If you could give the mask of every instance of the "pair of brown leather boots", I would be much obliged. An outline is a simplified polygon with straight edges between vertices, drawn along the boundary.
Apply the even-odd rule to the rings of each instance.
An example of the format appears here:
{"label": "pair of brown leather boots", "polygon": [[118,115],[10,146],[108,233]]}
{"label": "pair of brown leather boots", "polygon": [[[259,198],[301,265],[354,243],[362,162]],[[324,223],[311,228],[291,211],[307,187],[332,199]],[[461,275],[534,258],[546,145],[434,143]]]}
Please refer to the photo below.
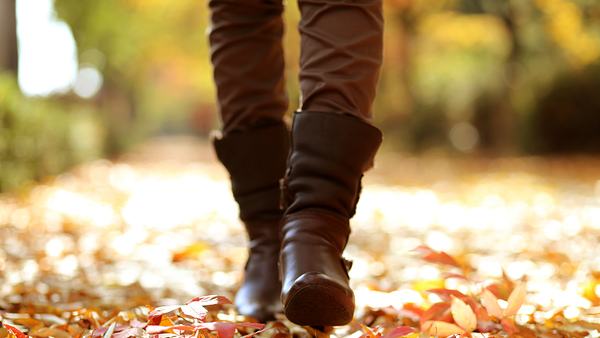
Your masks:
{"label": "pair of brown leather boots", "polygon": [[301,109],[295,114],[290,133],[283,121],[288,105],[284,79],[283,22],[284,0],[208,0],[211,17],[209,37],[220,114],[223,124],[223,137],[213,140],[218,157],[230,173],[233,192],[250,239],[250,255],[246,266],[244,282],[236,297],[236,303],[240,312],[263,321],[273,318],[273,314],[282,310],[291,321],[301,325],[328,326],[345,324],[352,319],[354,308],[354,297],[348,283],[349,263],[341,257],[350,232],[349,219],[353,216],[360,192],[360,183],[363,172],[370,167],[381,140],[381,132],[369,123],[382,59],[383,37],[382,0],[297,0],[301,16],[298,28],[300,35],[300,79]]}
{"label": "pair of brown leather boots", "polygon": [[343,325],[351,321],[354,310],[354,296],[349,284],[349,262],[341,257],[350,233],[349,220],[354,214],[361,189],[361,177],[370,166],[383,137],[378,129],[355,116],[336,113],[296,112],[290,133],[284,123],[263,126],[255,129],[231,133],[213,140],[217,155],[230,174],[233,194],[240,207],[240,216],[248,232],[250,243],[249,257],[245,269],[244,281],[236,296],[235,302],[240,313],[254,317],[261,321],[273,319],[275,313],[283,311],[289,320],[300,325],[323,326]]}

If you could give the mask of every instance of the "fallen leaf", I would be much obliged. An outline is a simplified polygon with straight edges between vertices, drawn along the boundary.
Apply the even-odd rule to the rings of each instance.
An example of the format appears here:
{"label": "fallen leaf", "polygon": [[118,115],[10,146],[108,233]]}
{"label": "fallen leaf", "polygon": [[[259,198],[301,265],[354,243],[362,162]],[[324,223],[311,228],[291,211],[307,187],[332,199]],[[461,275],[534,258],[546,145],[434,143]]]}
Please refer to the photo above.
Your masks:
{"label": "fallen leaf", "polygon": [[511,335],[516,333],[519,332],[519,331],[514,322],[515,321],[510,318],[503,318],[501,321],[502,326],[505,331]]}
{"label": "fallen leaf", "polygon": [[457,290],[447,289],[442,288],[438,288],[436,289],[430,289],[426,291],[429,293],[433,293],[439,296],[442,300],[447,301],[451,301],[452,297],[455,297],[461,299],[468,297],[466,295]]}
{"label": "fallen leaf", "polygon": [[510,295],[507,301],[508,303],[503,313],[504,316],[507,317],[515,315],[524,302],[526,294],[526,285],[523,283],[519,283],[515,288]]}
{"label": "fallen leaf", "polygon": [[191,317],[202,321],[205,320],[206,316],[207,316],[208,312],[204,307],[205,306],[200,305],[200,302],[191,302],[191,303],[181,306],[181,312],[186,315]]}
{"label": "fallen leaf", "polygon": [[196,297],[186,302],[186,304],[195,303],[197,303],[202,306],[206,306],[222,304],[231,304],[231,301],[227,298],[223,296],[215,295],[208,295],[210,296],[206,296]]}
{"label": "fallen leaf", "polygon": [[440,321],[427,321],[421,326],[421,330],[430,335],[445,337],[452,335],[458,334],[462,334],[466,333],[462,328],[454,324],[446,322]]}
{"label": "fallen leaf", "polygon": [[173,252],[172,259],[173,262],[179,262],[187,260],[195,259],[199,259],[204,252],[209,248],[207,244],[203,242],[200,242],[189,245],[182,250],[174,253]]}
{"label": "fallen leaf", "polygon": [[119,332],[113,334],[112,338],[116,338],[143,337],[145,333],[145,332],[142,328],[136,327],[131,327],[126,329]]}
{"label": "fallen leaf", "polygon": [[455,323],[467,332],[471,332],[474,331],[477,325],[477,319],[471,307],[464,302],[460,299],[456,297],[452,297],[451,309],[451,313]]}
{"label": "fallen leaf", "polygon": [[460,266],[455,259],[445,252],[441,251],[436,251],[425,245],[421,245],[412,250],[418,252],[421,256],[421,258],[429,262],[452,266],[460,268]]}
{"label": "fallen leaf", "polygon": [[29,333],[31,336],[42,337],[68,338],[72,337],[71,336],[70,334],[65,331],[55,328],[47,328],[41,327],[43,328],[38,328],[31,331]]}
{"label": "fallen leaf", "polygon": [[195,325],[174,325],[166,326],[154,325],[151,325],[147,326],[146,331],[149,334],[156,334],[173,330],[190,331],[195,331],[201,326]]}
{"label": "fallen leaf", "polygon": [[398,326],[391,330],[386,334],[382,337],[385,338],[390,338],[403,337],[408,335],[416,331],[414,328],[407,326]]}
{"label": "fallen leaf", "polygon": [[166,306],[162,306],[158,307],[151,311],[148,315],[148,320],[149,324],[156,324],[160,323],[161,317],[166,314],[177,310],[181,308],[181,305],[170,305]]}
{"label": "fallen leaf", "polygon": [[2,322],[2,326],[4,326],[7,330],[8,331],[18,338],[27,338],[29,337],[16,328],[10,325],[3,323]]}
{"label": "fallen leaf", "polygon": [[103,338],[111,338],[116,326],[116,322],[113,322],[109,327],[105,333],[104,332]]}
{"label": "fallen leaf", "polygon": [[487,289],[484,289],[481,295],[481,302],[484,307],[487,310],[488,314],[499,319],[503,317],[503,313],[498,303],[498,299],[496,297],[492,292]]}
{"label": "fallen leaf", "polygon": [[451,304],[448,302],[439,302],[441,303],[436,303],[432,305],[429,309],[425,311],[421,317],[420,323],[422,326],[424,322],[432,320],[443,321],[447,321],[451,323],[452,319],[450,311]]}

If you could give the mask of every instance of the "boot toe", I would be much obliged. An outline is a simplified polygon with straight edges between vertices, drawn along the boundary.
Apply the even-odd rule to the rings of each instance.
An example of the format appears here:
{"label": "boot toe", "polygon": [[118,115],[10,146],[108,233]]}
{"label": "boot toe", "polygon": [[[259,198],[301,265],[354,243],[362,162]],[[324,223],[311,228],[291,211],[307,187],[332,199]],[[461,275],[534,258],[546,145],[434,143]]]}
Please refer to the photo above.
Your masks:
{"label": "boot toe", "polygon": [[351,289],[340,284],[323,273],[313,272],[308,272],[298,277],[293,284],[285,296],[284,313],[289,320],[299,325],[324,326],[333,326],[344,325],[348,323],[352,320],[354,311],[354,296]]}

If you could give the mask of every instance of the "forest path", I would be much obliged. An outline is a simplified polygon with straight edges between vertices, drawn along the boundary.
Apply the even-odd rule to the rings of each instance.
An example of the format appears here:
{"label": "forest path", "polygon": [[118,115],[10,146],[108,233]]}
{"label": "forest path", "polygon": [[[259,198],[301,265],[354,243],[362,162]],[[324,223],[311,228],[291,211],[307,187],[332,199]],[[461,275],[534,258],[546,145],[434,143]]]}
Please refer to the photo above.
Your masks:
{"label": "forest path", "polygon": [[[522,314],[544,319],[560,313],[565,322],[576,319],[600,303],[600,160],[588,158],[541,159],[537,158],[480,159],[412,158],[382,152],[374,169],[366,175],[364,191],[353,224],[353,232],[346,256],[354,261],[351,277],[357,300],[357,323],[340,329],[340,336],[355,332],[359,321],[371,325],[378,323],[369,307],[395,306],[397,310],[408,302],[423,306],[437,299],[424,291],[433,288],[449,288],[472,292],[495,281],[503,282],[503,270],[510,280],[527,279],[528,297]],[[0,311],[15,312],[26,309],[41,313],[44,306],[59,309],[89,308],[130,309],[137,306],[180,303],[198,295],[217,294],[232,297],[239,282],[246,255],[245,235],[237,218],[237,208],[231,196],[225,171],[216,161],[207,142],[185,137],[172,137],[152,140],[116,161],[101,160],[86,164],[17,195],[0,196]],[[463,269],[424,262],[413,249],[421,244],[450,253]],[[466,274],[470,282],[447,277],[448,272]]]}

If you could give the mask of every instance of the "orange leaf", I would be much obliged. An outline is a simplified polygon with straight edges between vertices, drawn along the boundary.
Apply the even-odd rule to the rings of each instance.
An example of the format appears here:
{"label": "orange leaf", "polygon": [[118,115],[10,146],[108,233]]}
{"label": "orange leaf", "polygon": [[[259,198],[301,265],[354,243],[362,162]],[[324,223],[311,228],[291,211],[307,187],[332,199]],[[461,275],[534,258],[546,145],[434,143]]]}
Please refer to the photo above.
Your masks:
{"label": "orange leaf", "polygon": [[406,326],[400,326],[393,329],[386,334],[383,338],[392,338],[403,337],[412,333],[416,331],[414,328]]}
{"label": "orange leaf", "polygon": [[446,302],[437,303],[433,304],[430,308],[423,313],[420,320],[420,324],[423,325],[427,321],[433,320],[442,321],[446,321],[451,322],[452,320],[450,312],[450,303]]}
{"label": "orange leaf", "polygon": [[187,260],[194,260],[200,258],[203,253],[209,249],[208,245],[202,242],[198,242],[190,245],[186,247],[182,250],[174,253],[172,257],[172,262],[179,262]]}
{"label": "orange leaf", "polygon": [[501,323],[504,330],[511,335],[516,333],[520,331],[519,330],[516,326],[513,320],[508,318],[505,318],[501,320]]}
{"label": "orange leaf", "polygon": [[231,304],[231,301],[227,298],[223,296],[213,295],[208,295],[210,296],[206,296],[196,297],[186,302],[186,304],[195,303],[202,306],[207,306],[221,304]]}
{"label": "orange leaf", "polygon": [[507,307],[502,314],[506,317],[512,316],[516,314],[523,303],[525,299],[526,293],[526,287],[524,283],[519,283],[521,284],[517,285],[510,295],[507,301],[508,303]]}
{"label": "orange leaf", "polygon": [[481,302],[487,311],[489,315],[498,318],[502,318],[503,314],[501,309],[498,303],[498,300],[494,294],[487,289],[484,289],[481,295]]}
{"label": "orange leaf", "polygon": [[466,332],[470,332],[474,331],[477,325],[477,319],[471,307],[464,302],[458,298],[452,296],[451,313],[453,318],[456,324],[466,331]]}
{"label": "orange leaf", "polygon": [[461,268],[455,259],[446,253],[442,251],[438,252],[425,245],[422,245],[412,250],[418,252],[421,256],[421,258],[429,262],[441,264],[448,265]]}
{"label": "orange leaf", "polygon": [[7,324],[3,323],[1,325],[5,328],[11,333],[18,338],[27,338],[29,337],[16,328]]}
{"label": "orange leaf", "polygon": [[462,334],[467,333],[463,329],[458,326],[454,324],[440,321],[427,321],[421,326],[421,330],[425,332],[430,335],[442,337],[446,337],[452,335],[458,334]]}
{"label": "orange leaf", "polygon": [[427,290],[427,292],[436,294],[437,295],[445,301],[450,301],[453,296],[457,298],[463,299],[467,297],[466,295],[457,290],[440,288],[436,289],[431,289]]}

